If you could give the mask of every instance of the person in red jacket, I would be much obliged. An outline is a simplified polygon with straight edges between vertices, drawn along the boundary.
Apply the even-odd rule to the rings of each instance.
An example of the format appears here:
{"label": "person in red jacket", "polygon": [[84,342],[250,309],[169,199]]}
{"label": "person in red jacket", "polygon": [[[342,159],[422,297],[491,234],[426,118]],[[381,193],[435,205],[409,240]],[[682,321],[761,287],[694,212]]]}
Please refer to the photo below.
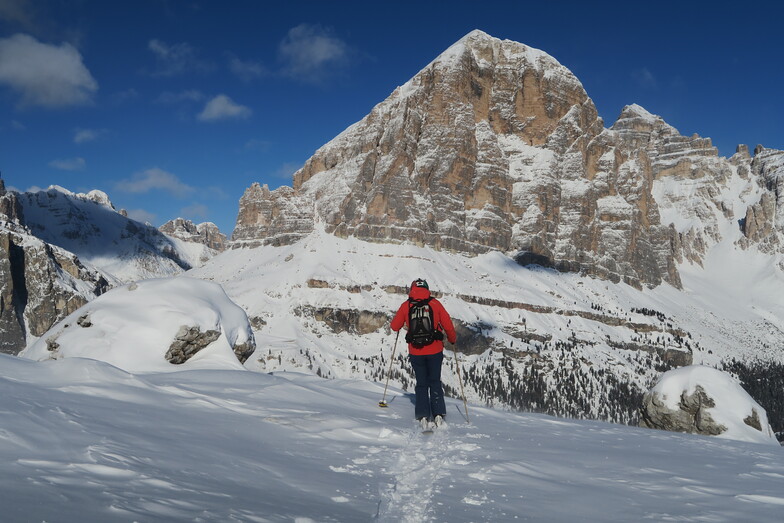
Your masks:
{"label": "person in red jacket", "polygon": [[408,331],[406,338],[409,350],[409,358],[416,377],[415,396],[415,416],[422,424],[432,419],[438,426],[443,423],[446,413],[443,388],[441,381],[441,367],[443,360],[444,332],[449,343],[456,344],[456,334],[451,318],[441,303],[431,296],[427,282],[423,279],[416,279],[411,285],[408,300],[402,303],[390,325],[391,329],[397,333],[405,324]]}

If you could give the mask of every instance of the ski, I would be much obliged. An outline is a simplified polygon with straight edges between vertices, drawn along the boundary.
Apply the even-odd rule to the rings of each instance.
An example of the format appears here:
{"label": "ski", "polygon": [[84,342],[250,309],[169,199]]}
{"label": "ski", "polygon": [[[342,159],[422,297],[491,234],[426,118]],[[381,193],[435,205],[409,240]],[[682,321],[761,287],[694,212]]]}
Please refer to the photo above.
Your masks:
{"label": "ski", "polygon": [[424,418],[419,420],[419,425],[422,430],[422,434],[427,435],[431,435],[437,430],[442,430],[447,428],[447,425],[443,417],[437,416],[435,420],[431,420]]}
{"label": "ski", "polygon": [[423,435],[429,435],[433,434],[433,429],[431,425],[431,422],[426,418],[422,418],[418,420]]}

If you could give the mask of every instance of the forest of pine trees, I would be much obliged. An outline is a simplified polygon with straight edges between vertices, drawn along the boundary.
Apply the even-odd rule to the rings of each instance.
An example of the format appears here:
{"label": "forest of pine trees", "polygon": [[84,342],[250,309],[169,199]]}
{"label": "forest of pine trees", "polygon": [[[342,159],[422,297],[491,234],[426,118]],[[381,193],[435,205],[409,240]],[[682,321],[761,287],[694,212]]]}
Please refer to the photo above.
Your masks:
{"label": "forest of pine trees", "polygon": [[779,441],[784,441],[784,364],[756,360],[748,362],[741,362],[733,358],[731,361],[725,361],[722,369],[738,377],[743,387],[767,412],[769,423],[777,435]]}

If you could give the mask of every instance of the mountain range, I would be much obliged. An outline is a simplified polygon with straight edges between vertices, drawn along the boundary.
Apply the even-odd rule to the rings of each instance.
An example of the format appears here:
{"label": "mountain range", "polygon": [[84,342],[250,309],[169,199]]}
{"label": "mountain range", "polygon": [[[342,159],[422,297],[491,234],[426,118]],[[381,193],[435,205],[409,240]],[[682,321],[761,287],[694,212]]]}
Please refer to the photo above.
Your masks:
{"label": "mountain range", "polygon": [[[259,371],[300,370],[326,377],[383,380],[389,367],[393,385],[410,389],[413,377],[387,324],[414,278],[425,277],[455,319],[459,336],[455,353],[466,369],[466,392],[472,401],[560,415],[636,424],[643,394],[662,371],[694,362],[731,370],[767,410],[773,429],[784,432],[784,397],[772,386],[784,367],[784,263],[784,151],[740,145],[732,158],[721,157],[709,138],[682,135],[660,117],[633,103],[607,128],[579,80],[553,57],[524,45],[473,31],[453,45],[356,123],[319,149],[294,176],[293,186],[274,189],[254,183],[241,197],[236,226],[228,242],[213,227],[176,221],[157,229],[126,218],[100,190],[78,195],[57,187],[37,193],[5,192],[0,197],[2,220],[0,340],[4,352],[16,353],[78,307],[120,282],[182,273],[219,282],[250,317],[258,348],[244,366]],[[449,393],[456,395],[459,383],[451,360],[443,377]]]}

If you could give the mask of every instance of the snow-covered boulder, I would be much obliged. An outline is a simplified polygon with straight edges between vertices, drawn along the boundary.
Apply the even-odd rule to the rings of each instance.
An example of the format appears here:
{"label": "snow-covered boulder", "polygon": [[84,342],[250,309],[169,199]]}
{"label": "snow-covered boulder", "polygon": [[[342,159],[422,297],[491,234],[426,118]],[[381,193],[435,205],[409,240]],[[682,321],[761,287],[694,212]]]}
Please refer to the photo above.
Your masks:
{"label": "snow-covered boulder", "polygon": [[245,311],[229,299],[221,286],[215,283],[184,277],[147,280],[116,288],[100,296],[77,310],[58,323],[19,355],[36,360],[81,357],[104,361],[130,372],[152,372],[192,368],[240,368],[255,349],[255,342],[250,324]]}
{"label": "snow-covered boulder", "polygon": [[769,424],[766,411],[728,374],[710,367],[695,365],[680,368],[664,373],[654,387],[644,395],[640,426],[672,431],[718,436],[730,439],[779,445]]}

